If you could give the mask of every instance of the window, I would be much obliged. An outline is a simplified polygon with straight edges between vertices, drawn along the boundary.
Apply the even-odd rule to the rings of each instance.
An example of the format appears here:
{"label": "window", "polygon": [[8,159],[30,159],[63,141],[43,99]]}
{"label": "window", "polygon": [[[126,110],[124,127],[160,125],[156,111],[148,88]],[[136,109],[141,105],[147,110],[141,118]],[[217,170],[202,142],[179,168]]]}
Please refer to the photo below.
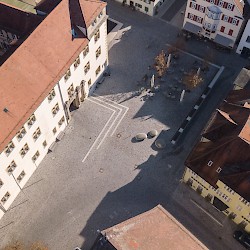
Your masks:
{"label": "window", "polygon": [[79,65],[80,63],[80,58],[79,57],[75,60],[74,65],[75,70]]}
{"label": "window", "polygon": [[13,172],[16,168],[17,166],[15,162],[16,161],[12,161],[8,167],[7,168],[6,170],[10,176],[11,172],[12,174]]}
{"label": "window", "polygon": [[192,20],[194,19],[194,15],[190,13],[188,13],[188,18]]}
{"label": "window", "polygon": [[56,127],[52,130],[53,134],[56,134],[57,131]]}
{"label": "window", "polygon": [[196,3],[191,2],[190,4],[190,8],[195,9],[196,9]]}
{"label": "window", "polygon": [[67,91],[69,98],[71,98],[74,94],[74,88],[73,84],[71,84]]}
{"label": "window", "polygon": [[3,204],[9,199],[10,195],[9,191],[8,193],[7,191],[6,194],[2,197],[1,202]]}
{"label": "window", "polygon": [[24,136],[26,133],[26,131],[24,127],[20,128],[22,129],[17,133],[17,140],[20,141],[21,141],[21,140]]}
{"label": "window", "polygon": [[233,4],[228,3],[227,8],[229,10],[233,10]]}
{"label": "window", "polygon": [[4,183],[3,182],[0,178],[0,189],[2,187]]}
{"label": "window", "polygon": [[85,74],[90,70],[90,62],[89,62],[84,66],[84,70]]}
{"label": "window", "polygon": [[100,31],[98,30],[94,35],[94,41],[97,42],[100,37]]}
{"label": "window", "polygon": [[43,143],[43,144],[44,149],[47,145],[46,139]]}
{"label": "window", "polygon": [[26,143],[22,149],[20,151],[20,155],[23,157],[26,155],[29,150],[29,147],[27,143]]}
{"label": "window", "polygon": [[205,7],[201,6],[199,7],[199,11],[205,13]]}
{"label": "window", "polygon": [[58,102],[53,108],[51,112],[52,112],[53,116],[54,116],[58,113],[59,109],[59,107]]}
{"label": "window", "polygon": [[248,36],[246,40],[246,42],[250,43],[250,36]]}
{"label": "window", "polygon": [[213,162],[213,161],[210,160],[207,164],[208,166],[212,166]]}
{"label": "window", "polygon": [[21,181],[24,177],[26,175],[24,171],[23,170],[17,178],[17,181],[20,182],[21,182]]}
{"label": "window", "polygon": [[35,132],[34,131],[32,138],[33,136],[34,141],[36,141],[41,134],[40,128],[38,127]]}
{"label": "window", "polygon": [[64,76],[64,80],[67,81],[71,75],[71,72],[69,68]]}
{"label": "window", "polygon": [[12,141],[8,144],[8,147],[7,145],[5,149],[5,153],[8,157],[9,155],[13,150],[15,147],[14,143]]}
{"label": "window", "polygon": [[36,118],[34,114],[29,118],[27,123],[29,128],[33,125],[36,120]]}
{"label": "window", "polygon": [[219,167],[218,167],[216,171],[218,173],[220,173],[222,169]]}
{"label": "window", "polygon": [[228,35],[232,36],[233,32],[233,30],[231,28],[228,33]]}
{"label": "window", "polygon": [[228,22],[229,17],[227,15],[223,15],[223,19],[222,17],[223,21]]}
{"label": "window", "polygon": [[237,25],[237,19],[235,18],[232,19],[232,24],[235,25]]}
{"label": "window", "polygon": [[149,9],[147,8],[149,7],[145,7],[145,12],[148,12]]}
{"label": "window", "polygon": [[223,26],[222,25],[220,31],[223,32],[225,31],[225,27]]}
{"label": "window", "polygon": [[89,86],[92,84],[91,79],[89,79],[88,83],[88,87]]}
{"label": "window", "polygon": [[59,121],[58,123],[59,127],[64,123],[65,119],[64,115]]}
{"label": "window", "polygon": [[48,100],[49,102],[54,98],[55,94],[55,90],[53,88],[52,90],[49,94],[48,96]]}
{"label": "window", "polygon": [[103,14],[102,10],[98,16],[100,18]]}
{"label": "window", "polygon": [[202,18],[197,16],[197,20],[195,20],[199,23],[202,23]]}
{"label": "window", "polygon": [[99,74],[101,69],[100,70],[100,66],[96,69],[95,74],[96,72],[96,76]]}
{"label": "window", "polygon": [[96,51],[96,59],[100,56],[101,52],[101,47],[99,47]]}
{"label": "window", "polygon": [[48,96],[48,101],[50,102],[55,96],[55,91],[56,90],[52,89]]}
{"label": "window", "polygon": [[137,4],[138,7],[141,8],[142,8],[142,5],[141,4]]}
{"label": "window", "polygon": [[93,25],[94,27],[97,22],[96,18],[92,23],[92,27]]}
{"label": "window", "polygon": [[89,46],[88,45],[84,48],[83,53],[84,58],[88,53],[89,51]]}
{"label": "window", "polygon": [[221,0],[219,0],[218,5],[219,7],[223,7],[224,2]]}
{"label": "window", "polygon": [[32,161],[35,162],[40,155],[39,151],[36,151],[35,155],[32,157]]}

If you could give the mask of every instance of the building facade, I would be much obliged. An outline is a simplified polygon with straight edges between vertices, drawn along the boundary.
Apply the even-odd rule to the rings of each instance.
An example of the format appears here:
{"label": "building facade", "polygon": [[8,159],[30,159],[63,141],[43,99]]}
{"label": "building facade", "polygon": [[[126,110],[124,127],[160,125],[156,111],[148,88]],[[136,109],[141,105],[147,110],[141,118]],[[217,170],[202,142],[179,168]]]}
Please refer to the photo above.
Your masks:
{"label": "building facade", "polygon": [[241,29],[244,20],[243,13],[244,5],[245,7],[244,1],[236,0],[226,0],[228,1],[220,0],[188,0],[187,3],[183,25],[183,30],[195,34],[213,41],[219,45],[225,47],[229,48],[233,48]]}
{"label": "building facade", "polygon": [[156,15],[158,13],[159,9],[164,2],[165,0],[128,0],[115,0],[117,1],[124,5],[128,6],[135,9],[136,10],[149,15],[152,16]]}
{"label": "building facade", "polygon": [[240,41],[237,48],[236,53],[241,54],[246,57],[250,57],[250,24],[249,19],[248,21],[245,28],[240,40]]}
{"label": "building facade", "polygon": [[195,146],[186,160],[184,165],[186,166],[183,177],[183,181],[203,197],[215,207],[231,219],[243,229],[250,233],[250,138],[249,134],[250,128],[250,88],[244,89],[244,85],[250,81],[250,71],[244,68],[236,80],[234,90],[232,90],[210,119],[202,134],[200,141]]}
{"label": "building facade", "polygon": [[[98,1],[79,1],[83,12],[84,20],[71,16],[68,10],[68,1],[63,0],[47,17],[11,56],[0,66],[0,79],[6,79],[0,91],[0,105],[1,109],[0,120],[0,218],[5,214],[18,194],[56,141],[61,139],[62,132],[70,121],[72,108],[78,108],[88,95],[93,92],[97,83],[102,77],[108,65],[107,24],[106,4]],[[77,14],[77,8],[71,6]],[[86,37],[81,37],[81,32],[86,35]],[[57,19],[61,20],[59,26]]]}

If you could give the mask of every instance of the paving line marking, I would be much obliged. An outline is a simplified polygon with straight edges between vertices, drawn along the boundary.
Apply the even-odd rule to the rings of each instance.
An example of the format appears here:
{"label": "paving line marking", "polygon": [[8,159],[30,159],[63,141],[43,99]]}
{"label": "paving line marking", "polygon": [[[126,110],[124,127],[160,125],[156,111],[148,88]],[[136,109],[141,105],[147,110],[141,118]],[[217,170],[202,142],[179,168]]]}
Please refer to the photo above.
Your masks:
{"label": "paving line marking", "polygon": [[110,130],[113,126],[115,123],[117,119],[120,115],[122,111],[121,109],[118,114],[114,120],[113,121],[111,125],[107,131],[106,132],[104,136],[100,142],[97,147],[98,150],[99,148],[103,142],[104,140],[107,136]]}
{"label": "paving line marking", "polygon": [[96,94],[93,94],[96,96],[107,101],[107,102],[111,102],[126,109],[128,110],[129,108],[123,105],[108,99],[102,96],[100,96]]}
{"label": "paving line marking", "polygon": [[[103,138],[97,147],[98,150],[99,148],[103,142],[104,140],[107,136],[109,132],[114,125],[116,121],[122,112],[123,110],[120,108],[116,107],[113,105],[97,98],[93,97],[94,99],[106,104],[107,105],[109,105],[113,107],[118,109],[119,111],[118,115],[116,117],[109,128],[105,134]],[[113,135],[115,130],[114,130],[111,136]],[[103,104],[102,106],[104,106]],[[117,129],[117,126],[116,127]]]}
{"label": "paving line marking", "polygon": [[[111,135],[112,136],[113,136],[116,130],[125,116],[127,112],[129,109],[129,108],[125,106],[115,102],[111,100],[105,98],[101,96],[95,94],[93,94],[99,98],[101,98],[107,101],[104,103],[108,102],[108,101],[120,106],[126,109],[125,113],[123,114],[118,123],[114,129]],[[111,105],[110,103],[109,105]]]}
{"label": "paving line marking", "polygon": [[128,110],[127,109],[120,119],[113,131],[111,135],[112,136],[113,136],[116,130],[120,124],[122,120],[125,116]]}
{"label": "paving line marking", "polygon": [[[116,111],[110,108],[106,107],[107,108],[111,110],[113,110],[112,114],[101,131],[96,139],[89,150],[88,151],[84,158],[83,157],[82,164],[85,161],[92,150],[95,146],[97,142],[108,125],[110,121],[113,117],[116,112]],[[104,107],[105,107],[105,106],[94,101],[90,99],[87,99],[90,101],[100,105]]]}
{"label": "paving line marking", "polygon": [[86,99],[96,104],[108,109],[115,112],[117,111],[113,109],[108,107],[93,100],[91,99],[93,98],[90,98]]}
{"label": "paving line marking", "polygon": [[191,202],[192,202],[206,214],[211,218],[218,224],[222,227],[223,227],[223,224],[219,221],[213,216],[202,207],[195,201],[191,199],[190,198]]}

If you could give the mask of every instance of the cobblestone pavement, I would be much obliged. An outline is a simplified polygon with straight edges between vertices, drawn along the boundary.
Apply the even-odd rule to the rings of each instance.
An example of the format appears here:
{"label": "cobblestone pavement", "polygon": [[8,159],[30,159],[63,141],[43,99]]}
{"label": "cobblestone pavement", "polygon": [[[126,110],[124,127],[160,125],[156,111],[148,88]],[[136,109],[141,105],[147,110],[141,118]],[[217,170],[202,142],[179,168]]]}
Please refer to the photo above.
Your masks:
{"label": "cobblestone pavement", "polygon": [[[20,239],[26,241],[40,240],[48,244],[49,249],[73,249],[76,245],[88,250],[96,237],[96,230],[106,228],[161,204],[197,237],[211,249],[240,249],[240,245],[233,239],[232,234],[235,225],[218,212],[195,193],[180,182],[184,167],[183,163],[209,116],[226,94],[239,71],[246,61],[236,55],[219,52],[195,39],[185,43],[182,49],[201,57],[213,54],[210,58],[215,64],[226,66],[210,97],[197,115],[185,136],[181,141],[178,148],[172,146],[169,140],[174,133],[197,98],[194,92],[180,104],[177,100],[169,100],[159,92],[152,99],[145,99],[138,95],[138,84],[161,49],[166,49],[166,44],[176,44],[177,28],[164,21],[135,12],[112,1],[108,8],[109,15],[122,23],[126,31],[118,32],[115,43],[110,51],[110,64],[111,76],[98,86],[94,96],[85,101],[79,109],[73,113],[72,121],[65,131],[65,136],[58,144],[54,152],[48,154],[7,213],[0,222],[0,248],[10,239]],[[166,140],[166,148],[158,151],[154,145],[155,138],[147,139],[142,142],[135,142],[134,137],[137,133],[146,133],[155,128],[160,132],[159,138]]]}

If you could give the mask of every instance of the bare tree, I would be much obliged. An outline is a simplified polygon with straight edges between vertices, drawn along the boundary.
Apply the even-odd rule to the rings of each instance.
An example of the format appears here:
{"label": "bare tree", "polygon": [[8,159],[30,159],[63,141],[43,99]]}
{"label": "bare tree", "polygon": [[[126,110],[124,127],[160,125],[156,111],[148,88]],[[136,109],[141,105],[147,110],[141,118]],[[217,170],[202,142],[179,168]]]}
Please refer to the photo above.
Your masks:
{"label": "bare tree", "polygon": [[183,81],[183,82],[187,87],[190,90],[197,87],[197,86],[203,82],[203,78],[198,74],[196,72],[192,72],[184,76]]}
{"label": "bare tree", "polygon": [[156,55],[155,62],[155,66],[158,76],[158,77],[162,77],[165,73],[168,67],[167,68],[166,57],[165,52],[162,50],[160,54],[157,57]]}

